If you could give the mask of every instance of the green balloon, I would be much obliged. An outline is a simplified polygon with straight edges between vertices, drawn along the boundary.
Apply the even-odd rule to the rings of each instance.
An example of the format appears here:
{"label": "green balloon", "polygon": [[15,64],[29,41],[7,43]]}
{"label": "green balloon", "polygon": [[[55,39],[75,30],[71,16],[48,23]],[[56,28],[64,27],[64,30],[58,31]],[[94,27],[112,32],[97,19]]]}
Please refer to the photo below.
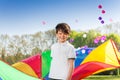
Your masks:
{"label": "green balloon", "polygon": [[0,78],[3,80],[40,80],[37,78],[35,78],[25,74],[22,72],[21,72],[18,70],[7,64],[2,61],[0,61]]}
{"label": "green balloon", "polygon": [[50,69],[51,60],[50,53],[51,55],[51,50],[47,50],[47,51],[42,52],[42,76],[43,78],[48,74]]}

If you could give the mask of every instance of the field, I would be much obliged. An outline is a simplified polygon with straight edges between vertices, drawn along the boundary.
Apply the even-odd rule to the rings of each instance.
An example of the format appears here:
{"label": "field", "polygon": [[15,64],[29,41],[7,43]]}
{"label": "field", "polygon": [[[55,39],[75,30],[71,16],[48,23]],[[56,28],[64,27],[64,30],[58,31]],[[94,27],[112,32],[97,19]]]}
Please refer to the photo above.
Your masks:
{"label": "field", "polygon": [[120,80],[120,76],[114,75],[93,75],[95,76],[90,76],[84,79],[81,80]]}

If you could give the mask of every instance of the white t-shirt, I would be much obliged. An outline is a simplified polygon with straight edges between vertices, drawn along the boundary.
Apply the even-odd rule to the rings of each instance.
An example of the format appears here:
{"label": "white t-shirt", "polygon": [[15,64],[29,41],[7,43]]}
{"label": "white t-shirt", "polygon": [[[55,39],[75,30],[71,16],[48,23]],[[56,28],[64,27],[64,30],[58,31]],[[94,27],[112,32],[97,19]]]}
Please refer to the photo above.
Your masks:
{"label": "white t-shirt", "polygon": [[68,59],[71,58],[75,58],[76,57],[75,54],[75,50],[73,46],[74,45],[72,45],[68,42],[67,41],[63,43],[54,43],[56,44],[52,45],[51,50],[51,55],[52,59],[51,64],[49,76],[49,78],[59,79],[66,80],[66,78],[68,74],[69,65],[68,64]]}

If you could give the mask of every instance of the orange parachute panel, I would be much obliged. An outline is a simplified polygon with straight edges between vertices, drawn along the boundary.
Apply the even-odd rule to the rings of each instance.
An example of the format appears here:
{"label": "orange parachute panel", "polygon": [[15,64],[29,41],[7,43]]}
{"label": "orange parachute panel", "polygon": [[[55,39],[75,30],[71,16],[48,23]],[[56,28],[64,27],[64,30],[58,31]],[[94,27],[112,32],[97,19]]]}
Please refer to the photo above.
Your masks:
{"label": "orange parachute panel", "polygon": [[19,62],[12,65],[12,66],[17,69],[23,72],[24,73],[25,73],[31,76],[35,77],[39,78],[38,77],[31,67],[27,64],[22,62]]}

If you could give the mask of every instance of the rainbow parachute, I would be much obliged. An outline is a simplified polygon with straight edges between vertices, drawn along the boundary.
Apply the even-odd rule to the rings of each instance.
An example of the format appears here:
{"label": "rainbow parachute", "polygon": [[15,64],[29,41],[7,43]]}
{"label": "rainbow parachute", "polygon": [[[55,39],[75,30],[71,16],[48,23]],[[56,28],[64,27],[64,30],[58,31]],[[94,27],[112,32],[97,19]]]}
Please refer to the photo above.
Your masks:
{"label": "rainbow parachute", "polygon": [[[120,67],[119,60],[120,62],[120,54],[117,49],[113,41],[112,40],[108,40],[93,50],[88,54],[84,55],[84,57],[82,59],[82,63],[78,65],[77,63],[76,66],[72,76],[72,80],[79,80],[84,78],[90,75],[103,71],[113,69]],[[12,65],[12,68],[11,66],[7,64],[2,61],[0,61],[0,80],[37,80],[42,77],[43,78],[45,78],[49,72],[49,71],[51,60],[50,53],[52,52],[49,50],[44,52],[41,55],[39,54],[36,55],[23,60]]]}
{"label": "rainbow parachute", "polygon": [[28,58],[16,63],[11,66],[7,64],[2,61],[0,61],[0,79],[3,80],[41,80],[38,78],[42,78],[40,77],[44,78],[49,72],[49,70],[51,59],[50,55],[51,51],[49,50],[44,52],[43,51],[42,55],[38,54],[34,56]]}
{"label": "rainbow parachute", "polygon": [[43,51],[42,55],[38,54],[34,56],[30,57],[19,62],[12,65],[12,66],[21,71],[29,75],[37,78],[42,78],[40,77],[44,78],[49,72],[50,65],[51,59],[50,55],[51,51],[49,50],[44,52]]}
{"label": "rainbow parachute", "polygon": [[25,74],[20,71],[19,71],[7,64],[2,61],[0,61],[0,80],[39,80],[39,79],[29,76]]}
{"label": "rainbow parachute", "polygon": [[120,54],[117,49],[113,41],[111,40],[109,40],[99,46],[90,53],[82,62],[76,69],[75,67],[75,70],[72,76],[72,80],[79,80],[84,78],[92,74],[93,74],[103,71],[113,69],[120,67],[119,60],[120,62]]}

